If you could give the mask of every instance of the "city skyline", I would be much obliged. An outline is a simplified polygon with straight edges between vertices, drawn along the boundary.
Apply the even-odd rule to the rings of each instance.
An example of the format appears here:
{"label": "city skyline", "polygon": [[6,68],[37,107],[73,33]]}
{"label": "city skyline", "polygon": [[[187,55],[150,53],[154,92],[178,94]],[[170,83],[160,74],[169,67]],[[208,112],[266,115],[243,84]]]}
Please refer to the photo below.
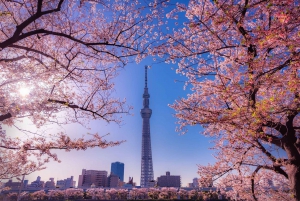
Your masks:
{"label": "city skyline", "polygon": [[[52,189],[57,188],[61,189],[74,188],[83,188],[85,189],[90,188],[93,186],[99,188],[115,187],[120,188],[131,188],[137,186],[130,186],[126,185],[131,183],[131,177],[127,182],[123,182],[120,177],[118,182],[120,186],[110,186],[108,181],[110,176],[119,176],[115,174],[106,174],[109,173],[105,170],[89,170],[83,169],[81,175],[78,175],[78,179],[76,181],[76,176],[71,175],[70,177],[59,180],[54,180],[54,178],[45,179],[39,176],[35,180],[31,181],[27,179],[23,181],[23,185],[32,190],[37,189]],[[155,184],[159,187],[190,187],[194,188],[195,187],[199,187],[198,178],[194,178],[187,186],[181,186],[181,175],[171,175],[168,170],[165,175],[159,175],[153,184]],[[10,178],[7,182],[3,182],[4,186],[13,187],[21,186],[22,181],[14,181]],[[106,179],[102,181],[99,175],[106,175]],[[94,174],[94,182],[90,176]],[[83,175],[90,177],[83,179]],[[95,182],[104,182],[100,184]],[[143,188],[144,187],[138,186],[137,187]],[[86,179],[88,181],[82,181]],[[152,185],[147,187],[153,187]],[[86,182],[88,182],[88,186]],[[210,187],[213,185],[212,183]]]}
{"label": "city skyline", "polygon": [[[209,143],[209,139],[199,134],[203,129],[199,126],[190,127],[190,130],[185,136],[175,131],[176,127],[176,118],[172,115],[176,112],[167,105],[174,103],[175,99],[186,96],[190,91],[187,89],[183,91],[185,77],[178,75],[175,71],[176,65],[170,65],[163,63],[156,63],[149,58],[143,61],[139,64],[130,64],[123,69],[119,71],[119,76],[115,79],[116,87],[116,97],[127,99],[127,104],[134,107],[130,113],[133,115],[124,115],[122,125],[108,124],[103,121],[91,121],[88,126],[89,130],[78,124],[65,125],[62,127],[57,126],[45,129],[47,133],[62,131],[69,132],[75,139],[83,135],[88,136],[87,133],[93,133],[97,132],[101,135],[111,134],[104,138],[109,141],[122,140],[127,140],[119,146],[102,149],[96,148],[83,151],[76,151],[66,152],[63,150],[58,150],[54,151],[62,162],[61,163],[53,162],[46,164],[47,169],[33,173],[25,177],[26,179],[33,180],[39,175],[43,178],[54,177],[55,180],[64,178],[64,174],[77,175],[81,174],[81,169],[89,169],[110,170],[111,162],[120,161],[125,164],[124,179],[126,183],[129,177],[133,177],[134,182],[140,185],[140,177],[141,143],[142,119],[139,113],[142,106],[142,96],[144,88],[144,65],[150,65],[151,67],[148,71],[148,79],[150,79],[148,85],[151,96],[151,108],[154,112],[151,118],[152,148],[154,161],[154,179],[168,171],[181,176],[182,182],[182,186],[186,186],[195,177],[200,177],[197,173],[197,164],[206,164],[215,162],[212,156],[213,151],[208,149],[213,145]],[[21,132],[11,127],[3,127],[16,135]],[[33,126],[32,131],[37,131]]]}

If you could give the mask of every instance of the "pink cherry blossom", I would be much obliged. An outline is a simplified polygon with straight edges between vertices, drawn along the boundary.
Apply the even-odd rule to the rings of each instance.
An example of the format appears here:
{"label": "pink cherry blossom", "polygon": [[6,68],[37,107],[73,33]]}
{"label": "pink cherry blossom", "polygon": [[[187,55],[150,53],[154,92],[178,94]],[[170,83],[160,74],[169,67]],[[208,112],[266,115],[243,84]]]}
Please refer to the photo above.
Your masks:
{"label": "pink cherry blossom", "polygon": [[[99,134],[92,134],[90,139],[88,136],[73,140],[72,133],[51,133],[50,135],[41,133],[34,133],[29,129],[22,129],[27,126],[19,127],[23,120],[30,121],[39,129],[46,125],[56,124],[61,126],[71,123],[78,123],[87,127],[90,120],[100,120],[108,122],[121,123],[121,114],[128,114],[132,107],[126,105],[126,101],[115,97],[113,80],[118,74],[118,70],[136,58],[137,62],[146,57],[148,49],[151,49],[152,37],[148,33],[158,29],[154,22],[160,19],[162,12],[160,11],[163,0],[152,6],[143,6],[137,1],[55,0],[51,1],[41,0],[24,0],[20,1],[0,1],[0,8],[0,103],[0,157],[0,179],[5,179],[27,174],[44,168],[44,164],[50,160],[59,161],[56,155],[50,151],[54,149],[79,150],[96,147],[104,148],[117,145],[122,142],[108,142]],[[15,127],[26,135],[13,137],[12,133],[5,133],[4,129]]]}
{"label": "pink cherry blossom", "polygon": [[[169,13],[168,17],[172,18],[180,12],[185,12],[186,18],[183,27],[175,28],[168,41],[155,50],[166,57],[166,62],[178,62],[178,67],[176,72],[185,75],[187,79],[186,86],[191,86],[191,92],[187,97],[177,100],[171,107],[175,109],[180,131],[184,133],[188,131],[189,126],[201,125],[204,129],[203,134],[214,139],[214,144],[216,163],[211,165],[199,165],[199,173],[203,184],[213,182],[224,187],[229,186],[235,187],[232,195],[251,200],[277,200],[283,198],[300,200],[300,99],[299,95],[300,83],[300,22],[299,1],[280,1],[276,0],[266,1],[247,0],[241,1],[211,0],[192,0],[184,10],[176,8]],[[263,175],[268,175],[269,179],[278,181],[285,188],[273,187],[264,180]]]}

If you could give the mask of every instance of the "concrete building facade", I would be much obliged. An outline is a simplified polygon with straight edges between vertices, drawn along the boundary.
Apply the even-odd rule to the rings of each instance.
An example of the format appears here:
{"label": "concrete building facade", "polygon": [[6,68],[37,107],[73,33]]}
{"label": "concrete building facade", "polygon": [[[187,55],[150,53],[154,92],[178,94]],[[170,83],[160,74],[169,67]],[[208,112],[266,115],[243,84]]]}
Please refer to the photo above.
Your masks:
{"label": "concrete building facade", "polygon": [[110,174],[107,180],[107,187],[112,187],[110,188],[116,187],[120,187],[120,181],[119,176],[114,174]]}
{"label": "concrete building facade", "polygon": [[181,187],[181,178],[180,176],[170,175],[170,174],[169,170],[167,173],[166,171],[166,175],[163,175],[157,178],[157,183],[158,187]]}
{"label": "concrete building facade", "polygon": [[84,169],[83,168],[81,176],[80,174],[79,176],[78,183],[78,188],[89,188],[93,183],[95,186],[96,187],[106,187],[107,185],[107,171],[92,170],[88,170]]}

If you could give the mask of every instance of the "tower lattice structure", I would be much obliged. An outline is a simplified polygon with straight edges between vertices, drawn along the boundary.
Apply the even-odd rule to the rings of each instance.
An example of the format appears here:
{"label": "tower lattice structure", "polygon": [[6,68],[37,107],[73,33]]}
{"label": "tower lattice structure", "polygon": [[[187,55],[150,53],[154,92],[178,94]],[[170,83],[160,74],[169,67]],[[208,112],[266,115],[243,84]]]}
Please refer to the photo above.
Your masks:
{"label": "tower lattice structure", "polygon": [[147,72],[148,66],[145,66],[145,86],[143,96],[143,109],[141,109],[141,115],[143,120],[142,135],[142,145],[141,166],[141,181],[140,183],[141,187],[148,187],[148,185],[149,181],[153,181],[154,179],[153,171],[152,152],[151,147],[150,126],[150,119],[152,112],[152,111],[149,107],[149,102],[150,94],[148,93],[147,80]]}

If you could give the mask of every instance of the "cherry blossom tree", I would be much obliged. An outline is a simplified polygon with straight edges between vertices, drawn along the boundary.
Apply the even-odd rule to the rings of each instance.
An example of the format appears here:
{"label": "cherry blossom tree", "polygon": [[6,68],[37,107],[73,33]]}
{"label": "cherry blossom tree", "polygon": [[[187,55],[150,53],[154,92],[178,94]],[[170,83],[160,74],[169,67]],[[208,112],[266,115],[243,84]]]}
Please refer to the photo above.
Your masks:
{"label": "cherry blossom tree", "polygon": [[[134,188],[130,190],[128,196],[129,194],[129,198],[131,199],[135,199],[133,200],[139,199],[143,200],[144,199],[148,199],[149,193],[150,191],[154,190],[153,188],[147,189],[149,188]],[[150,198],[152,198],[151,196]]]}
{"label": "cherry blossom tree", "polygon": [[[263,170],[258,172],[254,179],[255,189],[255,195],[258,200],[293,200],[289,192],[289,185],[288,181],[282,176],[278,174],[275,174],[268,170]],[[239,175],[233,174],[229,174],[225,176],[227,177],[223,177],[221,183],[216,185],[221,189],[221,194],[234,199],[240,198],[238,199],[252,200],[251,187],[251,180],[245,180],[243,185],[239,185],[242,179],[246,178]],[[231,191],[225,190],[227,185],[234,189]]]}
{"label": "cherry blossom tree", "polygon": [[148,190],[150,189],[146,188],[141,188],[139,189],[138,190],[138,199],[148,199]]}
{"label": "cherry blossom tree", "polygon": [[18,194],[16,193],[9,193],[7,196],[10,201],[17,201]]}
{"label": "cherry blossom tree", "polygon": [[127,200],[128,190],[126,189],[118,189],[118,200]]}
{"label": "cherry blossom tree", "polygon": [[[18,196],[17,200],[22,200],[27,201],[28,200],[29,201],[34,200],[33,196],[31,196],[33,195],[27,192],[20,192],[19,195],[17,193],[17,198]],[[45,196],[42,198],[49,199],[47,198],[49,197]]]}
{"label": "cherry blossom tree", "polygon": [[83,199],[83,195],[84,195],[83,189],[79,189],[69,188],[70,189],[66,189],[65,192],[65,197],[72,200],[81,199]]}
{"label": "cherry blossom tree", "polygon": [[[186,132],[189,126],[200,125],[204,128],[203,134],[214,139],[216,152],[216,163],[208,166],[199,166],[199,173],[203,182],[208,181],[212,178],[216,182],[220,182],[222,177],[231,174],[236,178],[231,182],[236,182],[235,186],[247,186],[248,190],[246,191],[253,200],[263,200],[260,192],[267,188],[268,184],[261,188],[261,173],[267,171],[270,178],[277,177],[283,186],[289,181],[290,196],[300,201],[300,98],[299,94],[300,84],[300,57],[300,9],[298,1],[290,0],[242,0],[238,1],[228,0],[191,0],[188,5],[178,3],[176,9],[168,13],[168,17],[178,19],[178,12],[185,12],[186,20],[181,27],[175,28],[173,33],[163,38],[169,40],[155,52],[160,55],[167,54],[167,62],[178,62],[177,72],[186,76],[188,80],[186,86],[191,86],[191,93],[187,97],[176,101],[171,107],[177,111],[176,116],[179,120],[179,130]],[[280,191],[284,194],[289,193]]]}
{"label": "cherry blossom tree", "polygon": [[183,189],[180,189],[178,192],[178,194],[181,200],[184,200],[188,199],[188,191]]}
{"label": "cherry blossom tree", "polygon": [[160,190],[156,188],[149,188],[148,191],[148,196],[150,199],[157,200],[159,196]]}
{"label": "cherry blossom tree", "polygon": [[203,200],[203,196],[202,192],[201,192],[197,190],[193,189],[194,190],[190,190],[188,193],[188,195],[189,199],[196,200]]}
{"label": "cherry blossom tree", "polygon": [[48,193],[49,199],[54,200],[63,200],[65,196],[65,191],[59,190],[49,190]]}
{"label": "cherry blossom tree", "polygon": [[86,195],[88,199],[93,199],[104,200],[106,199],[105,194],[105,190],[100,188],[90,188],[92,189],[87,189],[86,191]]}
{"label": "cherry blossom tree", "polygon": [[[119,115],[128,113],[131,108],[125,105],[125,101],[114,97],[114,86],[113,79],[118,75],[118,69],[123,67],[134,58],[139,61],[145,57],[153,39],[151,34],[156,27],[154,21],[159,22],[160,8],[164,1],[151,1],[151,5],[142,4],[138,1],[82,0],[2,0],[0,4],[0,99],[0,120],[2,127],[0,131],[0,179],[4,179],[27,174],[43,168],[43,164],[52,159],[58,161],[57,156],[49,151],[53,149],[82,150],[93,147],[103,148],[120,144],[120,142],[107,142],[98,134],[94,134],[89,138],[72,139],[71,133],[54,133],[50,136],[42,133],[33,133],[29,130],[19,126],[25,120],[30,120],[38,128],[51,124],[63,125],[69,123],[78,123],[85,125],[91,120],[101,120],[118,123],[122,120]],[[15,137],[13,133],[6,133],[11,126],[17,128],[27,135]]]}
{"label": "cherry blossom tree", "polygon": [[177,199],[177,190],[179,189],[172,187],[164,187],[160,189],[159,199],[163,199],[172,200]]}
{"label": "cherry blossom tree", "polygon": [[109,189],[105,191],[106,197],[106,199],[110,200],[114,200],[117,199],[117,195],[118,193],[117,189],[111,188],[113,189]]}
{"label": "cherry blossom tree", "polygon": [[41,191],[37,191],[33,193],[31,193],[31,196],[30,196],[32,200],[48,200],[48,194],[45,194],[47,193],[43,190],[39,190]]}

